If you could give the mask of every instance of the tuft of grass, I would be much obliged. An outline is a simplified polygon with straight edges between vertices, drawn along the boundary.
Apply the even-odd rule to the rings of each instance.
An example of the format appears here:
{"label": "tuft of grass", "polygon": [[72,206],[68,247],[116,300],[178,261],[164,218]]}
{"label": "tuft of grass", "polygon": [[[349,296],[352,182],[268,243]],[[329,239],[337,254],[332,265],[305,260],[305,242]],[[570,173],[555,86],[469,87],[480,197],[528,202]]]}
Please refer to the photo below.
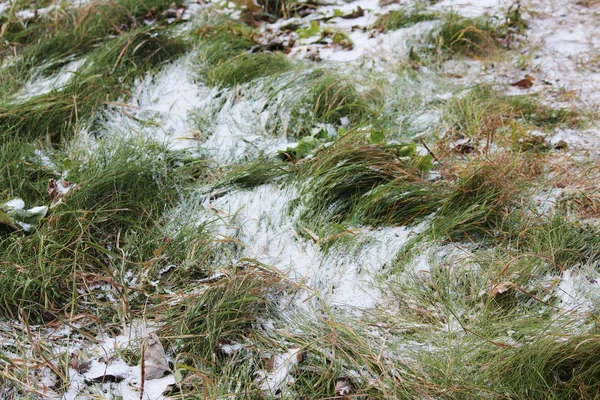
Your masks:
{"label": "tuft of grass", "polygon": [[521,149],[527,144],[522,141],[527,139],[527,130],[541,129],[547,131],[563,126],[576,127],[580,125],[580,117],[577,112],[565,109],[554,109],[542,104],[527,96],[505,96],[494,91],[489,86],[479,85],[471,89],[463,96],[454,98],[450,104],[445,114],[445,119],[451,126],[451,133],[460,138],[483,139]]}
{"label": "tuft of grass", "polygon": [[495,382],[499,390],[513,398],[548,399],[581,399],[596,398],[600,393],[600,383],[597,378],[597,373],[600,369],[600,358],[598,354],[600,347],[600,338],[594,333],[571,337],[554,335],[542,337],[532,343],[503,352],[494,357],[489,364],[490,382]]}
{"label": "tuft of grass", "polygon": [[221,181],[215,185],[218,188],[232,186],[244,189],[250,189],[273,181],[290,173],[289,165],[278,160],[268,158],[261,157],[250,163],[241,165],[234,167],[232,171],[225,175]]}
{"label": "tuft of grass", "polygon": [[302,213],[301,218],[307,223],[368,223],[372,225],[397,224],[407,224],[435,210],[440,205],[435,189],[423,179],[418,157],[402,155],[407,146],[369,144],[352,134],[335,142],[333,146],[320,150],[298,175],[309,182],[304,190],[307,207]]}
{"label": "tuft of grass", "polygon": [[48,142],[57,143],[72,135],[78,128],[86,127],[92,122],[97,108],[107,102],[114,101],[127,96],[129,86],[135,78],[170,60],[187,49],[186,43],[177,36],[173,37],[163,30],[150,27],[136,30],[108,41],[105,45],[89,55],[84,64],[65,87],[18,102],[10,102],[0,103],[0,139],[6,139],[14,136],[31,139],[40,139],[45,138]]}
{"label": "tuft of grass", "polygon": [[[247,266],[229,270],[212,282],[206,284],[196,293],[186,295],[179,305],[182,311],[171,314],[168,324],[162,329],[165,335],[175,338],[185,357],[179,361],[183,371],[200,371],[212,383],[189,388],[194,393],[210,397],[234,393],[242,393],[249,396],[259,395],[261,391],[254,382],[255,375],[262,364],[259,354],[251,348],[245,349],[229,354],[223,350],[224,346],[245,344],[253,334],[256,323],[269,316],[274,298],[284,289],[285,284],[277,274],[259,267]],[[192,380],[192,374],[185,379]]]}
{"label": "tuft of grass", "polygon": [[199,75],[208,86],[222,86],[227,87],[248,82],[267,75],[278,75],[289,70],[293,67],[293,63],[280,53],[262,52],[259,45],[254,39],[252,30],[243,25],[218,21],[213,24],[197,30],[200,40]]}
{"label": "tuft of grass", "polygon": [[94,51],[103,40],[113,36],[122,36],[145,25],[145,20],[152,20],[155,27],[161,25],[161,13],[172,5],[172,1],[160,0],[120,0],[116,2],[93,1],[81,7],[58,8],[47,15],[24,25],[15,17],[8,22],[5,38],[9,45],[5,47],[5,51],[20,54],[22,61],[19,62],[18,68],[32,69],[41,65],[46,72],[52,72],[68,61]]}
{"label": "tuft of grass", "polygon": [[260,77],[268,75],[278,75],[291,69],[293,65],[285,55],[274,53],[242,53],[227,60],[223,60],[210,67],[205,73],[206,75],[206,84],[210,86],[233,86],[251,81]]}
{"label": "tuft of grass", "polygon": [[323,124],[329,124],[335,127],[349,129],[368,126],[374,122],[379,114],[379,109],[383,107],[381,100],[381,93],[368,91],[360,91],[352,77],[318,69],[311,72],[299,78],[298,95],[291,99],[288,103],[290,110],[290,120],[288,130],[293,137],[304,137],[314,135],[314,128],[322,129]]}
{"label": "tuft of grass", "polygon": [[498,48],[497,35],[497,27],[493,24],[491,20],[485,17],[473,18],[466,18],[457,13],[451,12],[442,16],[443,23],[440,29],[430,37],[430,41],[434,43],[437,48],[450,54],[459,54],[469,56],[485,55],[491,53]]}
{"label": "tuft of grass", "polygon": [[[71,154],[61,163],[67,168],[69,180],[77,185],[60,204],[52,208],[39,227],[29,235],[15,233],[5,234],[0,237],[0,254],[5,275],[0,292],[0,315],[14,317],[18,312],[32,321],[38,321],[45,310],[59,310],[69,304],[76,310],[79,306],[96,307],[100,305],[82,295],[75,296],[75,287],[87,293],[89,284],[86,280],[98,274],[113,282],[122,282],[127,272],[126,267],[141,274],[144,268],[148,268],[147,275],[167,260],[161,258],[165,243],[158,227],[161,217],[187,179],[187,169],[172,168],[178,164],[172,155],[156,144],[135,142],[117,142],[101,141],[94,153],[89,155]],[[31,206],[50,205],[48,196],[44,201],[39,198]],[[115,312],[113,305],[105,304],[105,311]],[[45,179],[38,184],[48,184]],[[18,197],[19,191],[12,194]]]}
{"label": "tuft of grass", "polygon": [[401,8],[403,9],[394,10],[386,14],[379,17],[372,28],[386,31],[395,30],[412,26],[420,22],[427,21],[436,20],[440,18],[439,14],[431,12],[424,11],[417,8]]}
{"label": "tuft of grass", "polygon": [[468,163],[458,175],[453,185],[445,195],[445,199],[438,212],[432,224],[432,230],[450,238],[465,237],[470,240],[475,236],[497,237],[505,230],[513,231],[511,216],[513,208],[519,205],[523,198],[526,183],[520,176],[520,160],[500,156],[495,159],[474,160]]}
{"label": "tuft of grass", "polygon": [[519,251],[535,255],[541,263],[546,263],[560,270],[564,270],[571,267],[600,261],[600,232],[592,226],[577,224],[569,221],[562,215],[556,214],[545,223],[534,225],[520,233]]}

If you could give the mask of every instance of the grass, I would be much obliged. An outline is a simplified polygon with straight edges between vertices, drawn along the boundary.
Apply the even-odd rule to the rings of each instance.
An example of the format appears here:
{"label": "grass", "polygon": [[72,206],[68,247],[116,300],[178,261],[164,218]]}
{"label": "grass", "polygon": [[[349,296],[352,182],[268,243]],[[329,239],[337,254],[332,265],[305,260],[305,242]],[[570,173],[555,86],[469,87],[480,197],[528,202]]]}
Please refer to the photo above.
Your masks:
{"label": "grass", "polygon": [[[282,53],[262,52],[250,29],[242,25],[216,21],[215,25],[202,28],[197,31],[202,41],[200,48],[200,59],[199,72],[205,83],[210,86],[228,87],[249,82],[257,78],[269,75],[278,75],[291,69],[293,65]],[[258,52],[250,52],[256,48]]]}
{"label": "grass", "polygon": [[[2,74],[5,79],[14,74],[19,75],[28,72],[30,77],[33,69],[42,66],[42,72],[46,74],[54,72],[68,61],[93,52],[106,38],[123,35],[144,26],[144,20],[152,10],[158,16],[173,3],[162,0],[123,0],[118,2],[103,2],[95,1],[79,8],[64,8],[60,7],[35,21],[23,24],[15,17],[5,22],[7,26],[3,39],[9,44],[3,48],[5,53],[17,53],[20,57],[15,64]],[[161,21],[156,21],[155,26],[162,25]]]}
{"label": "grass", "polygon": [[260,77],[267,75],[277,75],[292,69],[292,64],[285,55],[273,53],[244,53],[217,64],[207,72],[206,83],[210,86],[233,86],[251,81]]}
{"label": "grass", "polygon": [[72,135],[78,129],[87,128],[92,121],[98,107],[112,101],[116,101],[127,96],[129,86],[135,78],[140,76],[183,52],[186,48],[186,43],[177,37],[173,37],[163,30],[150,27],[138,29],[109,41],[102,47],[91,53],[66,86],[22,101],[0,103],[0,126],[2,130],[1,138],[7,139],[14,135],[29,140],[44,139],[51,143],[61,142]]}
{"label": "grass", "polygon": [[[186,170],[182,168],[172,169],[170,155],[158,146],[136,142],[111,143],[106,141],[92,154],[80,159],[76,153],[60,162],[63,167],[68,166],[69,179],[78,186],[63,204],[53,208],[36,231],[32,235],[4,234],[1,240],[2,264],[7,277],[0,292],[2,306],[0,308],[2,316],[14,316],[17,311],[29,316],[32,321],[37,320],[45,310],[59,310],[68,305],[77,309],[79,301],[74,297],[73,288],[84,283],[87,275],[104,274],[119,282],[126,271],[120,269],[127,265],[132,269],[161,255],[157,252],[163,245],[157,226],[165,209],[174,199],[179,187],[185,184]],[[22,181],[32,180],[31,172],[22,168],[16,171]],[[50,199],[39,196],[32,205],[49,204]],[[20,197],[20,187],[14,187],[10,197]],[[161,263],[156,260],[146,266],[155,268]],[[158,163],[154,157],[162,154],[163,160]],[[139,148],[146,148],[147,154],[137,152]],[[47,170],[38,166],[37,171]],[[29,265],[26,270],[21,265]]]}
{"label": "grass", "polygon": [[207,378],[200,389],[193,389],[196,394],[211,397],[236,392],[246,393],[249,397],[259,396],[260,390],[253,382],[254,375],[262,363],[258,353],[251,348],[229,355],[223,348],[227,345],[246,342],[252,334],[254,325],[269,315],[271,304],[271,297],[281,292],[285,286],[280,277],[267,270],[250,266],[231,269],[215,282],[205,285],[200,292],[186,296],[184,301],[180,303],[182,313],[172,313],[171,321],[166,327],[163,333],[174,338],[181,337],[179,343],[186,357],[181,360],[190,371],[196,371]]}
{"label": "grass", "polygon": [[318,151],[313,160],[307,163],[300,175],[310,182],[303,191],[309,197],[305,204],[309,205],[302,213],[301,219],[312,224],[320,225],[326,222],[337,224],[356,224],[367,223],[375,226],[393,224],[403,225],[412,223],[436,210],[439,205],[439,199],[435,188],[424,180],[416,158],[403,157],[398,153],[403,151],[402,147],[372,144],[365,143],[364,138],[350,134],[338,140],[332,147]]}
{"label": "grass", "polygon": [[290,173],[289,166],[276,159],[272,159],[264,157],[260,157],[255,161],[235,167],[216,185],[217,188],[222,187],[227,187],[231,186],[244,189],[248,189],[252,188],[275,181],[280,178],[284,177]]}
{"label": "grass", "polygon": [[439,15],[436,13],[420,10],[416,8],[403,8],[401,9],[392,11],[387,14],[380,16],[375,23],[373,27],[376,29],[387,31],[410,27],[420,22],[426,21],[430,21],[439,19]]}
{"label": "grass", "polygon": [[[554,109],[539,103],[536,99],[529,96],[505,96],[497,93],[486,86],[479,85],[472,88],[463,96],[453,99],[447,109],[444,117],[450,126],[450,133],[455,139],[467,138],[476,141],[482,139],[487,140],[489,146],[492,142],[503,146],[510,146],[521,151],[535,148],[544,149],[531,141],[532,137],[527,133],[532,130],[551,131],[559,127],[569,127],[573,128],[581,126],[582,116],[575,111],[564,109]],[[544,144],[543,140],[540,144]]]}
{"label": "grass", "polygon": [[[163,1],[122,0],[117,2],[94,2],[75,9],[64,6],[31,20],[3,17],[3,55],[13,54],[0,70],[0,201],[22,198],[27,207],[49,206],[48,214],[29,233],[0,223],[0,397],[34,395],[42,371],[52,371],[59,397],[73,371],[90,355],[70,343],[125,331],[137,321],[157,331],[171,360],[181,398],[448,398],[598,398],[597,287],[600,237],[597,225],[580,221],[579,214],[596,215],[592,190],[555,207],[539,208],[533,195],[570,184],[566,175],[555,178],[551,158],[582,156],[569,147],[554,153],[546,137],[563,128],[581,129],[585,115],[575,110],[551,108],[535,95],[506,96],[485,85],[457,86],[431,68],[418,70],[418,65],[343,65],[294,61],[264,44],[263,31],[208,9],[193,26],[170,26],[161,13],[171,5]],[[142,122],[143,132],[111,131],[102,121],[127,112],[106,109],[129,99],[138,85],[187,52],[193,62],[189,70],[200,85],[212,86],[209,104],[190,112],[205,138],[216,125],[234,129],[225,106],[257,101],[257,140],[244,143],[253,149],[228,165],[206,160],[202,143],[190,151],[173,150],[140,135],[150,131],[165,133],[160,119]],[[522,33],[525,26],[517,3],[500,17],[467,18],[406,7],[379,18],[375,27],[387,31],[439,19],[439,27],[411,52],[432,51],[423,63],[429,66],[456,57],[488,58]],[[18,91],[28,83],[57,76],[73,60],[81,63],[62,86],[27,97]],[[286,18],[315,6],[268,1],[252,20]],[[279,188],[299,195],[289,203],[264,212],[255,196],[280,195]],[[55,207],[47,186],[51,178],[77,184]],[[364,288],[379,307],[361,309],[338,304],[340,299],[360,295]],[[134,343],[119,348],[113,357],[135,367],[143,357]],[[186,114],[157,98],[149,101],[170,118]],[[260,208],[232,209],[236,192]],[[53,337],[69,323],[69,336],[41,340],[41,332]],[[326,19],[309,27],[331,34]],[[285,384],[267,387],[280,374]],[[119,397],[114,385],[103,396]],[[270,152],[287,139],[283,152]],[[17,10],[33,5],[26,1],[16,4]],[[186,136],[187,124],[175,132]]]}

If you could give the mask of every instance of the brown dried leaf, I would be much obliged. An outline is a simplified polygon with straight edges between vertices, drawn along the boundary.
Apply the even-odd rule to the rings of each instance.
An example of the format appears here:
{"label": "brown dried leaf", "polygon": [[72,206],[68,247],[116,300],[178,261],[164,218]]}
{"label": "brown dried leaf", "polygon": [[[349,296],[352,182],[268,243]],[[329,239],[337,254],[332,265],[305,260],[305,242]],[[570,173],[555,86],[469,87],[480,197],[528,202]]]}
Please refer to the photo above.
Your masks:
{"label": "brown dried leaf", "polygon": [[492,289],[490,293],[492,297],[498,296],[496,295],[501,294],[507,292],[510,288],[514,286],[515,285],[511,282],[505,281],[507,282],[502,282],[495,285]]}
{"label": "brown dried leaf", "polygon": [[342,16],[341,18],[346,19],[353,19],[361,17],[365,16],[364,15],[364,11],[359,5],[356,10],[348,14]]}
{"label": "brown dried leaf", "polygon": [[523,79],[513,83],[511,83],[511,86],[515,86],[520,88],[523,89],[528,89],[532,87],[533,83],[532,79],[528,79],[531,78],[529,75],[525,75],[527,76]]}

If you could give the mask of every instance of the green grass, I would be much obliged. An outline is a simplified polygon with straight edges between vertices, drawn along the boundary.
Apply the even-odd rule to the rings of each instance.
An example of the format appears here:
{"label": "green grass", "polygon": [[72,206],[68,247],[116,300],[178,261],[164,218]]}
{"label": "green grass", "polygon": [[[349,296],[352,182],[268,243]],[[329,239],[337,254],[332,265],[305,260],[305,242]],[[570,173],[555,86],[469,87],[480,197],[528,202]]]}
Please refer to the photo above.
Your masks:
{"label": "green grass", "polygon": [[92,121],[98,108],[108,102],[127,97],[129,88],[134,79],[170,60],[185,51],[187,47],[184,41],[178,37],[174,37],[162,29],[150,27],[138,29],[119,37],[109,40],[100,48],[91,53],[66,86],[50,92],[29,98],[23,101],[5,102],[0,103],[0,139],[7,140],[14,136],[29,140],[44,139],[51,143],[56,143],[69,139],[78,128],[87,128]]}
{"label": "green grass", "polygon": [[[267,75],[278,75],[291,69],[294,64],[282,54],[261,51],[260,47],[253,37],[252,30],[242,25],[217,20],[214,25],[210,25],[196,30],[200,38],[199,74],[205,83],[210,86],[228,87],[248,82]],[[259,52],[250,52],[255,48]]]}
{"label": "green grass", "polygon": [[435,211],[440,205],[439,192],[436,187],[423,179],[418,157],[410,156],[403,157],[402,152],[406,151],[406,147],[366,143],[360,136],[350,134],[340,139],[330,147],[319,151],[300,173],[300,179],[306,179],[309,183],[304,189],[307,207],[303,210],[301,219],[310,225],[335,224],[403,225],[413,223]]}
{"label": "green grass", "polygon": [[491,20],[485,17],[475,18],[467,18],[452,12],[442,16],[442,25],[438,32],[434,34],[430,37],[430,41],[434,43],[438,49],[451,54],[459,54],[469,56],[474,56],[485,55],[493,52],[498,47],[496,27]]}
{"label": "green grass", "polygon": [[[54,160],[68,171],[68,179],[78,185],[63,203],[52,209],[32,235],[5,232],[0,239],[0,251],[6,278],[0,291],[1,302],[0,311],[3,316],[14,316],[17,310],[35,320],[46,310],[59,310],[69,304],[77,309],[80,300],[84,305],[89,299],[71,297],[73,288],[85,283],[85,274],[102,274],[117,282],[121,281],[125,273],[124,267],[133,269],[144,268],[144,263],[160,255],[157,251],[165,244],[157,226],[164,212],[173,202],[179,190],[186,182],[188,171],[185,167],[173,168],[176,156],[153,144],[133,141],[118,143],[103,141],[93,154],[54,155]],[[35,175],[48,169],[31,163],[29,171],[22,168],[17,171],[23,180],[41,179],[39,186],[47,184],[47,177]],[[35,202],[27,206],[50,205],[50,196],[45,198],[37,191],[33,191]],[[21,187],[13,187],[10,197],[21,197]],[[167,260],[147,264],[151,272]]]}
{"label": "green grass", "polygon": [[269,315],[272,304],[272,297],[281,293],[285,285],[279,276],[267,270],[250,266],[227,270],[225,274],[214,282],[204,285],[200,292],[187,295],[179,305],[182,312],[168,312],[170,321],[165,327],[163,333],[174,338],[182,337],[177,341],[185,357],[181,359],[180,368],[193,376],[193,371],[197,371],[208,378],[210,384],[188,389],[199,395],[211,397],[233,393],[245,393],[249,396],[260,395],[260,390],[254,383],[254,375],[262,366],[262,361],[254,348],[250,347],[229,355],[222,349],[224,345],[244,343],[252,337],[254,325]]}
{"label": "green grass", "polygon": [[[335,385],[347,379],[353,384],[349,398],[539,399],[586,399],[600,396],[595,284],[600,253],[599,228],[576,219],[582,203],[568,203],[575,209],[540,211],[531,195],[553,188],[557,168],[549,163],[552,152],[544,136],[530,134],[534,130],[550,135],[560,128],[581,128],[584,115],[576,110],[552,109],[535,96],[506,96],[485,85],[456,86],[446,77],[418,69],[415,63],[376,68],[292,61],[282,53],[270,53],[256,30],[210,8],[198,18],[194,29],[168,26],[160,14],[171,2],[126,0],[66,8],[24,22],[5,16],[2,55],[17,54],[0,70],[0,202],[21,197],[28,207],[52,205],[46,188],[50,179],[64,179],[78,185],[29,232],[0,224],[0,320],[21,321],[12,328],[21,338],[16,345],[0,345],[0,391],[18,381],[35,382],[42,366],[56,367],[57,387],[65,386],[71,347],[57,355],[53,344],[38,340],[37,333],[65,323],[84,324],[92,337],[141,319],[156,327],[173,362],[182,398],[342,398]],[[210,104],[192,112],[204,139],[217,124],[228,124],[225,105],[260,99],[268,122],[256,147],[297,140],[279,154],[247,154],[224,166],[204,159],[202,146],[191,151],[175,151],[127,131],[98,131],[111,103],[127,101],[138,79],[152,76],[188,51],[194,80],[211,87]],[[517,2],[501,17],[468,18],[413,9],[398,9],[378,19],[377,29],[401,29],[423,21],[439,20],[439,27],[412,50],[428,66],[455,57],[492,57],[525,27]],[[329,300],[339,294],[334,271],[328,271],[336,251],[356,266],[350,279],[372,278],[380,308],[348,309]],[[294,201],[282,205],[284,226],[272,231],[273,214],[252,218],[253,209],[227,215],[229,195],[261,193],[260,185],[277,185],[299,195]],[[25,83],[53,76],[72,60],[82,62],[63,87],[27,98],[16,96]],[[289,384],[272,393],[261,386],[275,358],[297,350],[298,355],[289,371]],[[291,17],[300,5],[287,2],[267,2],[255,19]],[[565,279],[573,279],[575,294],[587,303],[573,310],[564,302]],[[137,343],[118,349],[116,357],[133,366],[140,361]],[[304,275],[293,283],[274,252]],[[385,236],[389,260],[368,247]],[[269,241],[244,243],[249,227]],[[281,234],[293,248],[274,249]],[[455,147],[455,139],[468,139],[469,151]],[[84,129],[91,136],[89,148],[81,149]],[[26,397],[29,387],[15,385],[15,393]],[[158,17],[152,25],[143,24],[148,13]],[[32,5],[28,0],[18,3],[18,10]],[[331,33],[324,21],[317,30]],[[250,254],[271,265],[245,258]],[[10,360],[23,358],[23,368]],[[570,148],[559,154],[570,158]]]}
{"label": "green grass", "polygon": [[412,26],[420,22],[436,20],[440,18],[440,14],[420,10],[416,8],[403,8],[401,9],[392,11],[387,14],[380,16],[375,23],[373,27],[374,29],[378,29],[386,31],[395,30]]}
{"label": "green grass", "polygon": [[251,81],[260,77],[268,75],[277,75],[285,72],[291,69],[293,65],[285,55],[274,53],[243,53],[224,61],[220,62],[215,65],[206,72],[206,83],[210,86],[233,86]]}
{"label": "green grass", "polygon": [[494,91],[487,86],[478,85],[472,88],[463,96],[452,100],[445,112],[445,119],[451,126],[451,132],[458,138],[484,139],[503,145],[516,146],[519,150],[523,150],[522,139],[526,139],[528,130],[536,130],[551,131],[559,127],[569,127],[574,128],[581,125],[581,116],[576,111],[564,109],[553,109],[540,103],[530,96],[505,96]]}
{"label": "green grass", "polygon": [[235,167],[220,180],[215,186],[218,188],[231,186],[244,189],[248,189],[252,188],[275,181],[291,173],[290,166],[278,160],[264,157],[260,157],[255,161]]}
{"label": "green grass", "polygon": [[[96,50],[107,38],[124,35],[145,25],[143,20],[154,8],[154,14],[160,16],[161,12],[169,7],[172,2],[163,0],[122,0],[117,2],[106,2],[96,1],[78,8],[58,8],[35,21],[23,24],[15,18],[5,22],[7,26],[4,37],[8,45],[4,47],[5,54],[14,53],[20,55],[17,63],[0,74],[5,79],[10,79],[12,75],[22,76],[24,72],[30,77],[36,68],[47,74],[54,72],[68,61],[85,55]],[[164,25],[163,21],[158,20],[153,26]],[[1,77],[0,83],[5,83]]]}

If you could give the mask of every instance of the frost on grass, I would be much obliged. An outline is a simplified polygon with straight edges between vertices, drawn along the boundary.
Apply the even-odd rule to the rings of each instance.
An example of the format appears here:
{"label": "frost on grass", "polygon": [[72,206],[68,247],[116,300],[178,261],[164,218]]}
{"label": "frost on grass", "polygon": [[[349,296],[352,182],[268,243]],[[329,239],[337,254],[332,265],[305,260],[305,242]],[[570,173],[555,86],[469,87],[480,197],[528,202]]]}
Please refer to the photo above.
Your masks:
{"label": "frost on grass", "polygon": [[409,229],[405,227],[373,229],[364,228],[348,229],[343,240],[324,249],[323,245],[334,238],[319,238],[298,224],[298,212],[291,209],[292,201],[299,195],[293,185],[282,188],[272,184],[260,186],[253,190],[232,192],[213,200],[208,199],[203,205],[211,214],[197,216],[201,220],[216,220],[214,225],[220,240],[235,240],[239,245],[239,249],[234,255],[234,260],[251,259],[276,268],[307,289],[301,300],[312,297],[309,303],[300,302],[302,308],[311,303],[317,310],[326,304],[332,307],[365,309],[375,307],[382,296],[375,287],[374,280],[384,270],[386,265],[402,247],[409,237],[421,228]]}

